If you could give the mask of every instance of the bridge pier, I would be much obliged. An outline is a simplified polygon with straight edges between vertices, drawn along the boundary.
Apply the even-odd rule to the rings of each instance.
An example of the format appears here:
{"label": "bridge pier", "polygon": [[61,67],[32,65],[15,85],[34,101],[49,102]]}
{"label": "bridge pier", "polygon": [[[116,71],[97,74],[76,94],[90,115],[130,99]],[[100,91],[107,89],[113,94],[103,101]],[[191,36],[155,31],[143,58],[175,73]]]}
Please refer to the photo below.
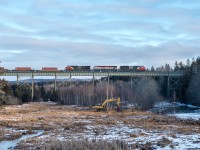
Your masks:
{"label": "bridge pier", "polygon": [[55,72],[54,85],[54,93],[57,89],[57,76]]}
{"label": "bridge pier", "polygon": [[19,75],[17,73],[17,85],[19,85]]}
{"label": "bridge pier", "polygon": [[70,71],[69,83],[70,81],[70,91],[71,89],[71,84],[72,76]]}
{"label": "bridge pier", "polygon": [[131,81],[131,89],[133,86],[133,78],[132,80],[133,77],[132,76],[130,77]]}
{"label": "bridge pier", "polygon": [[17,76],[17,81],[16,82],[17,86],[21,86],[25,84],[31,89],[29,89],[31,92],[31,100],[33,100],[34,96],[34,74],[32,73],[30,77],[31,77],[30,80],[31,78],[31,83],[23,82],[24,83],[20,84],[20,77],[18,73]]}
{"label": "bridge pier", "polygon": [[95,76],[93,71],[93,79],[92,77],[93,83],[93,89],[95,86]]}
{"label": "bridge pier", "polygon": [[67,80],[62,79],[64,80],[60,82],[62,83],[57,83],[58,76],[56,72],[54,75],[55,78],[54,79],[54,91],[57,91],[57,88],[61,86],[62,85],[66,85],[67,81],[69,84],[70,90],[71,88],[72,75],[70,71],[70,73],[69,76],[66,77],[70,77],[65,79]]}
{"label": "bridge pier", "polygon": [[170,99],[170,78],[171,77],[167,76],[167,98]]}
{"label": "bridge pier", "polygon": [[109,90],[110,78],[109,74],[108,72],[107,79],[107,88],[106,92],[107,96],[107,99],[109,99]]}
{"label": "bridge pier", "polygon": [[31,92],[32,90],[31,97],[32,101],[34,97],[34,77],[33,72],[31,78],[32,76],[32,81]]}
{"label": "bridge pier", "polygon": [[167,92],[167,98],[169,99],[173,99],[175,91],[176,89],[177,91],[177,86],[180,80],[180,78],[175,78],[168,76],[167,77],[167,90],[166,88]]}
{"label": "bridge pier", "polygon": [[139,77],[135,77],[131,76],[131,88],[135,87],[138,81],[139,81]]}

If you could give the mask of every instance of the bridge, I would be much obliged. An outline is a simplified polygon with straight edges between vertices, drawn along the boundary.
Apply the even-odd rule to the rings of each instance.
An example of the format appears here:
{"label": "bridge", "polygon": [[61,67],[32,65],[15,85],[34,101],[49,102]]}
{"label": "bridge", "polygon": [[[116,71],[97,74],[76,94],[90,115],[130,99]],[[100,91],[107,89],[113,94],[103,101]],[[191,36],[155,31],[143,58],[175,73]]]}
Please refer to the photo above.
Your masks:
{"label": "bridge", "polygon": [[73,71],[69,72],[51,71],[44,71],[38,70],[40,71],[10,71],[2,72],[1,71],[0,76],[25,76],[29,77],[36,76],[56,76],[56,77],[60,76],[64,77],[63,76],[69,77],[74,76],[93,76],[91,77],[98,76],[131,76],[135,77],[150,76],[154,77],[157,76],[164,76],[175,77],[179,77],[184,75],[184,73],[180,71],[150,71],[140,72],[136,72],[126,71],[128,72],[122,71],[111,71],[113,72],[107,71],[100,72],[94,71]]}
{"label": "bridge", "polygon": [[114,76],[119,76],[117,77],[123,76],[130,77],[131,79],[131,85],[132,87],[132,83],[135,77],[166,77],[167,79],[167,90],[168,96],[170,93],[170,89],[173,89],[173,86],[177,84],[178,80],[174,80],[179,78],[184,75],[184,72],[178,71],[146,71],[142,72],[124,71],[118,71],[120,70],[112,71],[102,71],[104,72],[89,70],[91,71],[73,71],[69,72],[59,71],[44,71],[40,70],[28,71],[22,71],[8,70],[10,71],[0,72],[0,77],[3,76],[1,77],[11,76],[16,77],[18,86],[21,77],[30,77],[31,80],[31,85],[29,85],[30,83],[26,84],[31,88],[32,94],[32,98],[33,100],[34,92],[34,77],[38,77],[43,76],[50,77],[48,76],[54,77],[54,90],[56,90],[57,86],[57,78],[60,77],[65,77],[69,79],[68,81],[71,82],[71,78],[73,77],[80,76],[91,76],[93,80],[93,85],[95,81],[95,77],[107,77],[108,79],[108,84],[109,82],[109,77]]}

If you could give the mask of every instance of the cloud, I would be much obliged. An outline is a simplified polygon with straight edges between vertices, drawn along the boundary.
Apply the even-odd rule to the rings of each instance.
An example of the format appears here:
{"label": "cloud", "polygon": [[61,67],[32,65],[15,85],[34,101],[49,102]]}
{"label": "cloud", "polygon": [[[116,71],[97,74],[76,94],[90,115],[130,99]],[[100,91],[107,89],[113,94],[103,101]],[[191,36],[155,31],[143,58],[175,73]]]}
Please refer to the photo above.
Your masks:
{"label": "cloud", "polygon": [[165,63],[173,64],[177,60],[182,60],[198,56],[200,47],[198,44],[200,40],[199,33],[199,25],[200,1],[194,0],[190,1],[184,0],[171,0],[167,1],[155,0],[118,1],[114,0],[108,1],[104,0],[100,1],[96,0],[92,1],[88,0],[31,0],[21,3],[17,1],[8,1],[0,0],[1,4],[0,9],[0,50],[1,58],[5,67],[12,68],[19,66],[27,65],[36,68],[40,68],[43,66],[56,66],[62,68],[68,65],[126,65],[128,64],[150,66],[154,65],[159,66]]}

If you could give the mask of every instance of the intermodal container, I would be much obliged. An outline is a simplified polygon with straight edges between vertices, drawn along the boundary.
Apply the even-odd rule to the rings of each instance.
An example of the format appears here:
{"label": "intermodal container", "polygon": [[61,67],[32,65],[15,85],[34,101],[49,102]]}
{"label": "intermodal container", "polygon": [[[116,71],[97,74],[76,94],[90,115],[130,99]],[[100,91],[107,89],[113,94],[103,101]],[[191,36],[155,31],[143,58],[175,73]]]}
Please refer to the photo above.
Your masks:
{"label": "intermodal container", "polygon": [[31,67],[16,67],[15,70],[18,71],[31,71],[32,70]]}
{"label": "intermodal container", "polygon": [[42,67],[42,71],[58,71],[57,67]]}

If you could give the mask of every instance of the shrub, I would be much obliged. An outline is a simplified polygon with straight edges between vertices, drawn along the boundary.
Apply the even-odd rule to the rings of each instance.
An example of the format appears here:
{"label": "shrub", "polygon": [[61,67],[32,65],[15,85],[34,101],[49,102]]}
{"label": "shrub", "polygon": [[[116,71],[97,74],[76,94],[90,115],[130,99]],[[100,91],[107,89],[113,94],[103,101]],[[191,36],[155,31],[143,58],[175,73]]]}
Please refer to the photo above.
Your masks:
{"label": "shrub", "polygon": [[112,141],[110,142],[101,140],[95,141],[97,140],[89,141],[86,138],[85,140],[75,141],[77,140],[70,141],[66,141],[56,142],[49,144],[45,144],[42,148],[41,146],[41,150],[128,150],[128,145],[125,143],[121,141]]}

